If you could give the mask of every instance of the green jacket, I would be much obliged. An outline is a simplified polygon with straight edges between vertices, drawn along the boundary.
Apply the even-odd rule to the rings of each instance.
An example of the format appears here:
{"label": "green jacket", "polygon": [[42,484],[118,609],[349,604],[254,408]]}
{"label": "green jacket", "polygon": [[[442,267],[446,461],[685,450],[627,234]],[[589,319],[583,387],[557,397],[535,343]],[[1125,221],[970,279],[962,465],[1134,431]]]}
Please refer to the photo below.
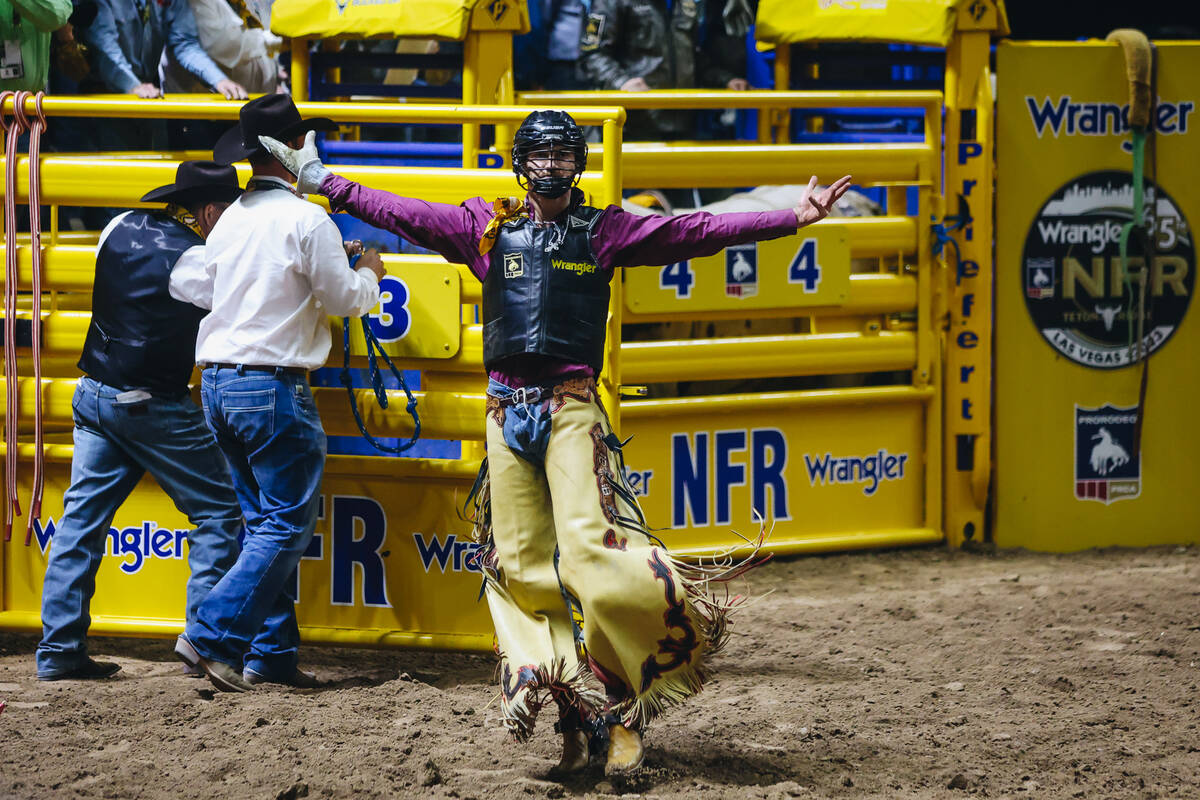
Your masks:
{"label": "green jacket", "polygon": [[38,91],[44,89],[47,81],[51,32],[66,24],[73,9],[71,0],[0,0],[0,42],[18,41],[20,45],[23,74],[20,78],[0,78],[0,90],[23,90]]}

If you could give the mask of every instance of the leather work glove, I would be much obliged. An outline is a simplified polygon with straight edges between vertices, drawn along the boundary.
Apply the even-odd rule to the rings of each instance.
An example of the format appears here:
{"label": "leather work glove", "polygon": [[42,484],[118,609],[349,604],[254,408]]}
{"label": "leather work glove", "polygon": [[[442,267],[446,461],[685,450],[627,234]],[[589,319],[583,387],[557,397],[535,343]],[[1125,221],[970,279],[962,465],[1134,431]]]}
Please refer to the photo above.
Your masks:
{"label": "leather work glove", "polygon": [[321,162],[315,142],[316,131],[309,131],[305,136],[303,145],[298,151],[270,137],[258,136],[260,143],[287,169],[297,178],[296,191],[306,194],[319,193],[321,185],[326,178],[332,174]]}

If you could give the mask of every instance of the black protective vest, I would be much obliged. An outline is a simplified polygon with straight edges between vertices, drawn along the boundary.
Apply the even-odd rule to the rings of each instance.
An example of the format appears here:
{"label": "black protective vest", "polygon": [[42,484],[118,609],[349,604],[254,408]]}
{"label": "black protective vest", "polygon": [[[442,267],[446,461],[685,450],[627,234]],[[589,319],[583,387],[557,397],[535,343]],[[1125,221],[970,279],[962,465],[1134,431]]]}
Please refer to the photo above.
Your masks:
{"label": "black protective vest", "polygon": [[[604,210],[578,205],[565,214],[566,233],[561,226],[540,226],[523,217],[503,224],[491,253],[491,263],[482,287],[483,311],[484,364],[490,370],[503,359],[517,354],[539,354],[590,366],[599,374],[603,361],[607,316],[612,271],[601,270],[591,249],[590,234]],[[561,234],[562,240],[557,248],[546,251]]]}
{"label": "black protective vest", "polygon": [[111,230],[97,254],[91,320],[78,368],[99,382],[125,390],[140,388],[161,396],[178,396],[187,393],[194,362],[198,325],[207,312],[193,305],[173,299],[169,293],[169,277],[177,261],[188,248],[205,243],[199,235],[163,213],[133,210]]}

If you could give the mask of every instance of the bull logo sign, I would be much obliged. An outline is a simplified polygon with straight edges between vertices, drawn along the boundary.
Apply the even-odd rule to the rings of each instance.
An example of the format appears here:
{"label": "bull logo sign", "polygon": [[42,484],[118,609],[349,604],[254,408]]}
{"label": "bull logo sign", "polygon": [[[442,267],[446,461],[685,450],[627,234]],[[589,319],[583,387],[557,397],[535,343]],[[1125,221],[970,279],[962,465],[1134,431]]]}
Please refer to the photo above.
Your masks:
{"label": "bull logo sign", "polygon": [[1074,489],[1076,499],[1107,503],[1139,497],[1141,488],[1141,474],[1140,451],[1134,447],[1135,433],[1138,417],[1138,406],[1120,407],[1107,404],[1097,408],[1075,407],[1075,429]]}

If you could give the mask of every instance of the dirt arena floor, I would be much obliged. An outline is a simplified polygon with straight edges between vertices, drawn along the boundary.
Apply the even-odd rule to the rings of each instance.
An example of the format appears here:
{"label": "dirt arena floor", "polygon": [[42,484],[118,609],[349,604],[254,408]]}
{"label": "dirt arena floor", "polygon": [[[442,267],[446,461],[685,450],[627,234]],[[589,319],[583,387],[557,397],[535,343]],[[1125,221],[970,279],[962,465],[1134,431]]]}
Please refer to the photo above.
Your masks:
{"label": "dirt arena floor", "polygon": [[94,639],[93,654],[122,664],[118,678],[101,682],[40,683],[33,679],[34,636],[0,633],[0,797],[217,798],[444,797],[485,800],[609,796],[679,798],[1198,798],[1200,792],[1200,547],[1088,552],[1063,556],[1010,552],[991,555],[932,549],[803,558],[767,564],[756,576],[755,589],[771,592],[741,613],[728,649],[714,661],[718,676],[698,698],[660,719],[647,735],[647,768],[633,781],[608,782],[599,764],[565,785],[546,778],[558,744],[547,719],[530,745],[515,749],[497,727],[491,658],[453,654],[305,648],[305,663],[332,683],[324,690],[265,690],[246,695],[215,694],[201,681],[183,677],[165,641]]}

